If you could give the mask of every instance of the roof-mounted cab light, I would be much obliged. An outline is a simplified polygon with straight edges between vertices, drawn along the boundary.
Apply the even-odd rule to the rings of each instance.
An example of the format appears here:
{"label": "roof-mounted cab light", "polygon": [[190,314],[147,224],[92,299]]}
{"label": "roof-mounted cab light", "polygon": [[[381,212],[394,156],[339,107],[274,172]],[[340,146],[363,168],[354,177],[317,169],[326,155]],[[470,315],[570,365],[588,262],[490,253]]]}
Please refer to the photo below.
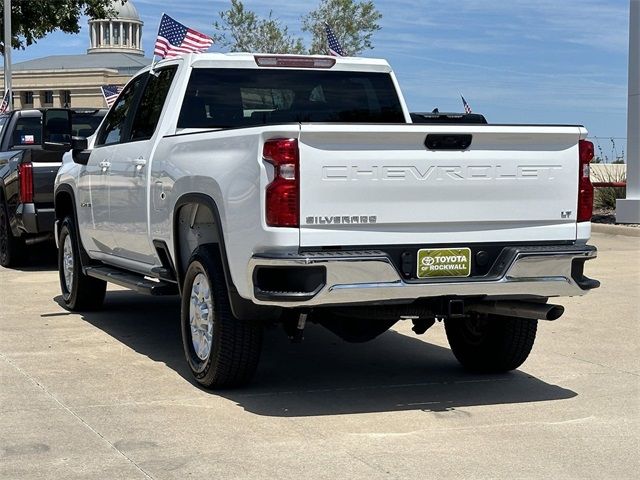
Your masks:
{"label": "roof-mounted cab light", "polygon": [[335,65],[336,61],[334,58],[319,58],[299,56],[255,56],[254,58],[258,66],[265,67],[283,67],[306,68],[331,68]]}

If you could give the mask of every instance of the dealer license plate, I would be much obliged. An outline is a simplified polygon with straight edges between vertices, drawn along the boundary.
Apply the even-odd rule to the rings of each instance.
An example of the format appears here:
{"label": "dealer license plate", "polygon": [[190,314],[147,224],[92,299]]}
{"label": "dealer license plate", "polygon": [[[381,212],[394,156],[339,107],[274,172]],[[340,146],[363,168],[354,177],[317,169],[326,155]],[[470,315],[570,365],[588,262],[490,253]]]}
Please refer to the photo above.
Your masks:
{"label": "dealer license plate", "polygon": [[468,248],[454,248],[450,249],[444,248],[438,249],[419,249],[417,257],[417,278],[447,277],[468,277],[471,272],[471,250]]}

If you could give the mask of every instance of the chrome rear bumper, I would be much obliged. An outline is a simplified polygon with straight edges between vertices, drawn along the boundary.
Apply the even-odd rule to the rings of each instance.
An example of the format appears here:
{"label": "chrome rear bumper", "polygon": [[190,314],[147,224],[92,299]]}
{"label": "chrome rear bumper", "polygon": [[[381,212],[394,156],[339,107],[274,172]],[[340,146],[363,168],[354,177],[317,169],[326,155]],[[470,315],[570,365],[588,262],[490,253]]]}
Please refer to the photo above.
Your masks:
{"label": "chrome rear bumper", "polygon": [[[253,288],[252,300],[255,304],[288,307],[308,307],[347,304],[410,301],[421,298],[449,296],[526,297],[530,296],[539,297],[577,296],[599,286],[599,282],[582,276],[582,263],[597,256],[597,248],[588,245],[570,246],[511,247],[506,249],[504,266],[498,275],[491,277],[432,279],[424,281],[404,281],[389,258],[383,251],[353,251],[263,254],[255,255],[251,258],[248,268],[248,279]],[[311,267],[324,268],[325,280],[315,288],[304,291],[263,291],[256,284],[256,271],[261,268],[282,268],[282,274]]]}

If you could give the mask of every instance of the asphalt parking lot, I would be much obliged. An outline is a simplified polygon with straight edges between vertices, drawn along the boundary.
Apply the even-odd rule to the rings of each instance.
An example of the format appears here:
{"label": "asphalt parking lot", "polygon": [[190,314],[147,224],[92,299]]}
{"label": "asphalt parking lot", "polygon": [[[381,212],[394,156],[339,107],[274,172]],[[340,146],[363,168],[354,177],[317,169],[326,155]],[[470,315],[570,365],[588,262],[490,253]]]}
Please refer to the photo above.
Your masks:
{"label": "asphalt parking lot", "polygon": [[640,238],[595,234],[592,241],[600,250],[599,258],[587,264],[587,273],[604,284],[586,297],[562,300],[568,312],[557,322],[541,322],[534,352],[520,370],[507,375],[473,376],[462,371],[449,351],[441,324],[417,338],[406,323],[366,345],[349,345],[318,327],[309,327],[303,344],[290,344],[279,330],[268,331],[261,366],[251,388],[213,393],[196,388],[185,365],[179,333],[177,299],[153,299],[110,287],[104,311],[75,315],[60,308],[57,270],[50,254],[45,253],[21,270],[0,269],[0,479],[36,479],[337,478],[545,478],[606,479],[636,478],[640,467],[640,259]]}

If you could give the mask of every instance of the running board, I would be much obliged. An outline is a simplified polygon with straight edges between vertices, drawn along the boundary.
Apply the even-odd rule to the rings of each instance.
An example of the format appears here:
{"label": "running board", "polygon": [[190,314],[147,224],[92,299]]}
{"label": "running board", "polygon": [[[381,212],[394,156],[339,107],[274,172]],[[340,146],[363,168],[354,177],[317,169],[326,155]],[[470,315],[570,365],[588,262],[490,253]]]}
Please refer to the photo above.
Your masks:
{"label": "running board", "polygon": [[87,267],[83,269],[85,274],[92,277],[122,286],[140,293],[156,296],[171,295],[178,295],[178,289],[176,284],[163,281],[157,281],[146,278],[142,275],[129,272],[110,267],[102,266],[96,267]]}

